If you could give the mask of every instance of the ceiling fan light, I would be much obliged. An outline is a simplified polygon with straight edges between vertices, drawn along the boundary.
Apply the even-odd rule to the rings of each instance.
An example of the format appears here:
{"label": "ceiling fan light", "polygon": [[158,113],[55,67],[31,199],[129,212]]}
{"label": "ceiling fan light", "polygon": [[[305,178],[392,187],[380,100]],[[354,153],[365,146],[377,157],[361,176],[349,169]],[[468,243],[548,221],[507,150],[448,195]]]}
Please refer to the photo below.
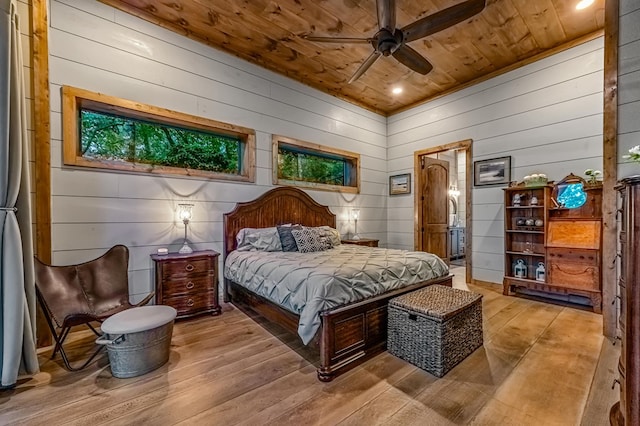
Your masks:
{"label": "ceiling fan light", "polygon": [[576,10],[581,10],[586,8],[590,6],[594,3],[594,0],[580,0],[576,5]]}
{"label": "ceiling fan light", "polygon": [[392,89],[392,93],[395,95],[397,95],[403,92],[403,91],[402,87],[395,87]]}

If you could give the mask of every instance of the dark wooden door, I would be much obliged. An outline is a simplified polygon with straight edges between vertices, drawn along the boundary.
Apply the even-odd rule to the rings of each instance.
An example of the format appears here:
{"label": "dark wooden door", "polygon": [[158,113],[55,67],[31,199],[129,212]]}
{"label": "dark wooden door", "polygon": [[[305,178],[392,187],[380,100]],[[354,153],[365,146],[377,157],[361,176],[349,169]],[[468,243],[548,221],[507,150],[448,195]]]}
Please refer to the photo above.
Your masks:
{"label": "dark wooden door", "polygon": [[421,212],[422,222],[421,226],[422,238],[422,245],[421,250],[435,254],[449,264],[449,200],[448,196],[449,180],[449,162],[422,156],[421,161]]}

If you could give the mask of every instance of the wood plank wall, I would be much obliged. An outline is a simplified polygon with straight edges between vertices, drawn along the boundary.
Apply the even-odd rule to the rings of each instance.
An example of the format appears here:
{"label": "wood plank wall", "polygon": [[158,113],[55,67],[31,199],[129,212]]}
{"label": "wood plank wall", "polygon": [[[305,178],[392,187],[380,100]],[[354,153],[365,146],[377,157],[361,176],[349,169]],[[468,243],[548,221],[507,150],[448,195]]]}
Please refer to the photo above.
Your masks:
{"label": "wood plank wall", "polygon": [[[353,223],[348,220],[348,212],[353,206],[362,209],[357,231],[364,237],[379,238],[383,247],[386,243],[387,228],[386,118],[357,107],[128,15],[96,1],[52,0],[50,22],[50,71],[52,134],[52,240],[53,262],[57,264],[73,263],[97,256],[116,243],[126,244],[131,249],[130,282],[132,294],[136,300],[151,289],[152,273],[149,255],[162,246],[177,250],[183,234],[183,225],[177,221],[174,212],[178,201],[189,199],[195,203],[194,217],[188,233],[196,248],[222,251],[222,214],[234,208],[236,202],[251,200],[271,187],[271,134],[278,134],[361,153],[362,189],[360,195],[313,191],[308,192],[320,203],[327,204],[338,217],[338,228],[344,234],[353,231]],[[215,182],[185,178],[169,178],[63,168],[61,156],[61,108],[60,89],[61,85],[69,85],[255,129],[257,134],[257,184]]]}
{"label": "wood plank wall", "polygon": [[640,144],[640,19],[640,2],[636,0],[619,0],[619,40],[618,65],[618,178],[622,178],[640,174],[640,164],[631,162],[621,157],[628,153],[629,148]]}
{"label": "wood plank wall", "polygon": [[[474,161],[510,155],[512,159],[512,180],[520,180],[529,173],[544,172],[553,180],[559,180],[571,172],[582,175],[586,168],[602,169],[603,97],[603,36],[505,74],[390,117],[388,121],[388,171],[390,175],[412,171],[413,151],[465,139],[473,139]],[[501,284],[503,275],[503,187],[485,187],[473,189],[473,279]],[[409,196],[389,198],[389,203],[388,246],[409,249],[413,247],[413,193]]]}

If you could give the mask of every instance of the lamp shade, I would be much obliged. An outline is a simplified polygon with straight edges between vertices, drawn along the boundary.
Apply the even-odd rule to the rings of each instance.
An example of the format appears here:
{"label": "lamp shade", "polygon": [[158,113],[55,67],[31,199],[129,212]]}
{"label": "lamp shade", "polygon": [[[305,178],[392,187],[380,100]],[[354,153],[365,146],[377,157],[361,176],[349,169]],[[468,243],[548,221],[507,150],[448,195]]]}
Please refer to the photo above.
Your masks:
{"label": "lamp shade", "polygon": [[360,209],[352,209],[351,212],[352,217],[354,220],[358,220],[359,219]]}
{"label": "lamp shade", "polygon": [[185,221],[189,222],[192,218],[192,212],[193,204],[179,204],[178,207],[179,207],[178,212],[179,217],[183,222]]}

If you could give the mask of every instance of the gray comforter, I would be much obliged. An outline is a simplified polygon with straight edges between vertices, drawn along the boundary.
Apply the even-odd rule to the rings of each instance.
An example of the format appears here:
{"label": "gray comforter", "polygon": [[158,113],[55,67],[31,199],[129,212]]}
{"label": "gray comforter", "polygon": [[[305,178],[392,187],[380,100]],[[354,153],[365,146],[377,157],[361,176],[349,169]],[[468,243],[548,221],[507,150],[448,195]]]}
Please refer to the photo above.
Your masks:
{"label": "gray comforter", "polygon": [[324,310],[363,299],[418,282],[447,275],[449,267],[438,257],[430,253],[347,245],[340,245],[329,250],[309,253],[290,252],[234,251],[227,256],[224,269],[224,276],[292,312],[300,316],[298,333],[306,345],[313,337],[321,324],[319,313]]}

